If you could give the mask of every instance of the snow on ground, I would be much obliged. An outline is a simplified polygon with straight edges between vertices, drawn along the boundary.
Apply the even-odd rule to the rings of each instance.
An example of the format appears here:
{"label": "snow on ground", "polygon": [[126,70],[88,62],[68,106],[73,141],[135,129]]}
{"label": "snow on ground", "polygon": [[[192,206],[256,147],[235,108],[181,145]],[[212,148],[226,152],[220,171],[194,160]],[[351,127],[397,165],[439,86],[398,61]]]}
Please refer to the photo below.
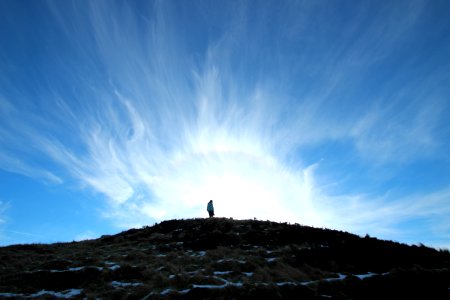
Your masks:
{"label": "snow on ground", "polygon": [[34,294],[27,295],[23,294],[7,293],[0,293],[0,297],[13,298],[30,298],[41,297],[46,295],[55,296],[53,297],[68,299],[81,294],[82,290],[83,289],[70,289],[62,292],[49,291],[43,290]]}
{"label": "snow on ground", "polygon": [[[70,272],[74,272],[82,270],[86,268],[94,268],[100,271],[104,270],[103,269],[103,267],[89,266],[82,266],[80,267],[74,267],[62,270],[48,270],[52,273]],[[29,272],[31,273],[43,271],[45,270],[37,270],[35,271]]]}
{"label": "snow on ground", "polygon": [[37,295],[36,296],[48,295],[46,294],[52,295],[59,298],[65,298],[67,299],[81,294],[82,290],[83,289],[71,289],[61,292],[48,291],[42,290],[42,291],[37,293],[31,296]]}
{"label": "snow on ground", "polygon": [[79,271],[85,268],[86,267],[72,267],[74,268],[69,268],[68,271]]}
{"label": "snow on ground", "polygon": [[130,283],[126,282],[112,281],[111,284],[112,286],[117,288],[118,287],[131,287],[129,286],[133,287],[143,285],[142,283]]}
{"label": "snow on ground", "polygon": [[378,274],[370,272],[368,274],[354,275],[355,276],[362,280],[363,279],[371,277]]}
{"label": "snow on ground", "polygon": [[247,262],[244,260],[228,259],[221,259],[216,261],[217,263],[230,262],[236,261],[237,262],[240,264],[244,264]]}
{"label": "snow on ground", "polygon": [[188,254],[192,257],[204,257],[206,255],[206,251],[196,251],[188,250],[187,253],[190,253]]}
{"label": "snow on ground", "polygon": [[117,265],[113,265],[107,268],[109,268],[109,269],[114,271],[115,270],[119,269],[120,267],[120,265],[115,264]]}
{"label": "snow on ground", "polygon": [[173,291],[171,288],[168,288],[164,290],[159,294],[163,296],[168,294],[169,293]]}
{"label": "snow on ground", "polygon": [[24,294],[8,293],[0,293],[0,297],[10,298],[11,297],[19,298],[20,297],[25,297],[25,295]]}
{"label": "snow on ground", "polygon": [[108,269],[113,270],[113,271],[120,268],[120,264],[119,266],[117,263],[109,261],[108,261],[103,262],[107,265],[108,265]]}
{"label": "snow on ground", "polygon": [[191,256],[196,257],[204,257],[206,255],[206,251],[198,251],[196,252],[192,252]]}
{"label": "snow on ground", "polygon": [[194,288],[198,288],[215,289],[220,289],[224,288],[228,286],[232,286],[241,287],[243,286],[243,283],[241,282],[236,282],[238,283],[226,281],[224,284],[220,285],[199,285],[195,284],[191,286]]}
{"label": "snow on ground", "polygon": [[[164,296],[172,292],[175,292],[180,294],[184,294],[188,293],[191,289],[187,289],[179,291],[169,288],[168,288],[164,290],[159,294],[162,296]],[[144,299],[146,299],[150,296],[154,294],[152,293],[150,293],[150,294],[143,298]]]}
{"label": "snow on ground", "polygon": [[[228,286],[242,287],[244,282],[233,282],[217,276],[225,275],[232,273],[232,271],[216,271],[212,273],[216,276],[210,276],[210,278],[213,278],[222,282],[222,284],[193,284],[190,288],[178,291],[171,288],[165,289],[159,294],[163,296],[172,292],[182,294],[186,294],[192,289],[196,288],[209,289],[222,289]],[[266,285],[274,284],[278,286],[293,285],[308,285],[316,283],[323,281],[335,281],[342,280],[352,275],[341,274],[343,273],[336,273],[337,277],[325,278],[317,280],[301,282],[293,281],[282,282],[268,283],[252,283],[258,285]],[[353,276],[363,279],[371,277],[377,275],[386,275],[390,272],[379,274],[370,272],[366,274],[357,274]],[[242,274],[248,277],[253,276],[254,272],[242,272]],[[176,275],[173,274],[168,276],[171,279],[175,278]],[[325,295],[320,295],[324,297],[328,298],[331,296]],[[195,271],[188,273],[196,273]],[[222,259],[221,261],[226,261]]]}
{"label": "snow on ground", "polygon": [[228,286],[233,286],[240,287],[244,286],[242,282],[232,282],[227,280],[220,277],[219,277],[214,276],[210,278],[213,278],[223,282],[223,284],[221,285],[208,285],[194,284],[193,283],[192,288],[196,288],[215,289],[220,289],[224,288]]}
{"label": "snow on ground", "polygon": [[[340,274],[342,273],[337,273],[338,277],[338,278],[335,277],[322,279],[318,280],[302,282],[300,282],[300,284],[305,285],[307,285],[315,283],[321,281],[334,281],[343,280],[349,276],[351,275]],[[354,274],[353,276],[357,277],[362,280],[366,278],[373,277],[371,276],[379,275],[383,276],[389,274],[389,272],[384,273],[380,274],[370,272],[366,274]]]}
{"label": "snow on ground", "polygon": [[331,281],[342,280],[346,278],[347,276],[347,275],[339,273],[336,274],[340,277],[336,278],[329,278],[323,279],[326,281]]}
{"label": "snow on ground", "polygon": [[274,284],[278,285],[276,286],[292,285],[297,285],[297,283],[295,282],[279,282]]}
{"label": "snow on ground", "polygon": [[215,270],[214,275],[226,275],[231,273],[234,271],[216,271]]}

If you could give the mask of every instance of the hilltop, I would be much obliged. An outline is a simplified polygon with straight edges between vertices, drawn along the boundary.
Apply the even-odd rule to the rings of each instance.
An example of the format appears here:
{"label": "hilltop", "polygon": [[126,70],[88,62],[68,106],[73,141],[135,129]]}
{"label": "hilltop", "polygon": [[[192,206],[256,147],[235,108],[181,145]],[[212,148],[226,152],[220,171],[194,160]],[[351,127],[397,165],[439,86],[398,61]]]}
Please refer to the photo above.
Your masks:
{"label": "hilltop", "polygon": [[345,232],[299,225],[266,221],[212,218],[206,219],[172,220],[139,229],[134,229],[92,240],[68,243],[17,245],[0,248],[0,297],[12,299],[30,298],[51,299],[59,298],[88,299],[236,299],[378,299],[416,297],[431,299],[450,299],[450,253],[446,250],[437,250],[424,246],[408,245],[376,239],[368,236],[362,237]]}

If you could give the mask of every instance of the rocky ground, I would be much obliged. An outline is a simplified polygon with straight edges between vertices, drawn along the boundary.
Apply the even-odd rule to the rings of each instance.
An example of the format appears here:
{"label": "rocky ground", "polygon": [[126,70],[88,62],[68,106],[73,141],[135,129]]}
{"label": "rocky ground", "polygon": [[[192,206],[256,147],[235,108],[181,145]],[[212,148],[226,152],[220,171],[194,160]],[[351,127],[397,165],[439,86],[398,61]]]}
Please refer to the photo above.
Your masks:
{"label": "rocky ground", "polygon": [[344,232],[309,227],[296,224],[278,223],[266,221],[213,218],[207,219],[173,220],[140,229],[133,229],[122,233],[93,240],[69,243],[18,245],[0,248],[0,298],[15,299],[31,298],[40,299],[70,298],[75,299],[292,299],[379,299],[418,297],[424,299],[450,299],[450,254],[448,250],[437,250],[423,246],[411,246],[369,237],[361,237]]}

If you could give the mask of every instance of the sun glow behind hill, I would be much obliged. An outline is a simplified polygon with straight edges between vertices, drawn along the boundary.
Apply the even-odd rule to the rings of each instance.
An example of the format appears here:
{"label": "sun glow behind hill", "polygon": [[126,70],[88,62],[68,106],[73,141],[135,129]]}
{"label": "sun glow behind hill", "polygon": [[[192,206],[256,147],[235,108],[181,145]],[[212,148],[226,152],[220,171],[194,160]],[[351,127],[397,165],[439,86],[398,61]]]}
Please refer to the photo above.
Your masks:
{"label": "sun glow behind hill", "polygon": [[[214,200],[217,215],[238,218],[254,218],[298,222],[303,222],[317,226],[323,225],[320,212],[316,210],[313,199],[320,200],[319,194],[313,195],[312,166],[299,167],[299,160],[289,165],[282,159],[282,147],[278,148],[274,143],[279,142],[278,131],[273,131],[270,136],[262,136],[265,121],[269,116],[262,115],[264,107],[255,106],[252,111],[260,110],[259,119],[248,120],[229,114],[225,117],[213,117],[217,112],[210,109],[202,111],[209,119],[199,118],[201,124],[185,126],[182,131],[168,131],[171,135],[166,139],[180,141],[177,145],[171,145],[171,151],[163,152],[161,144],[152,145],[151,150],[145,147],[148,143],[148,126],[143,126],[139,141],[134,137],[133,143],[138,143],[135,152],[125,154],[122,161],[116,165],[128,166],[125,174],[137,174],[133,177],[118,177],[116,182],[123,182],[111,196],[126,195],[116,198],[112,216],[121,218],[124,226],[138,226],[150,218],[157,220],[194,216],[201,217],[205,215],[206,202],[210,199]],[[144,124],[145,120],[134,110],[132,124]],[[221,107],[222,111],[229,111],[228,107]],[[218,125],[217,118],[222,118],[222,122]],[[216,95],[215,100],[221,102]],[[120,186],[125,187],[119,191]],[[130,214],[130,209],[135,212]]]}

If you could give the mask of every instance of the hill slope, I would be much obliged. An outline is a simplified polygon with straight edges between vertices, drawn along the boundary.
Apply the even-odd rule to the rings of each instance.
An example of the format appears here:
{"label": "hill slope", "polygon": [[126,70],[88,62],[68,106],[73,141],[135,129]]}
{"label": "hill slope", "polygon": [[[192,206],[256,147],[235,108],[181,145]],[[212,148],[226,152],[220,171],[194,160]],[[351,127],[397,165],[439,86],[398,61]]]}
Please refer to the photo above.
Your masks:
{"label": "hill slope", "polygon": [[17,245],[0,248],[0,298],[52,298],[161,299],[257,299],[265,298],[308,299],[370,299],[403,298],[411,296],[433,299],[450,299],[450,255],[448,251],[440,251],[422,246],[410,246],[368,237],[363,238],[344,232],[265,221],[213,218],[209,219],[173,220],[140,229],[132,229],[119,234],[81,242],[50,244]]}

